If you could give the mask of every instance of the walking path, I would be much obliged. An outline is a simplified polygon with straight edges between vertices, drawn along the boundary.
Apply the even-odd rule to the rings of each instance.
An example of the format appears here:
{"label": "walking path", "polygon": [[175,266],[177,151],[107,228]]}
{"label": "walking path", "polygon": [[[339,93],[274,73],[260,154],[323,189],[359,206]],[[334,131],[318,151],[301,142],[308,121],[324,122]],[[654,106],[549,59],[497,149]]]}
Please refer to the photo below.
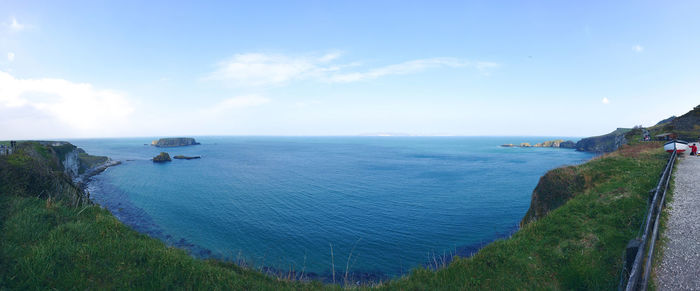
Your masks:
{"label": "walking path", "polygon": [[666,229],[663,235],[667,239],[661,264],[657,268],[657,285],[659,290],[700,290],[700,157],[685,154],[681,158],[674,173],[675,181],[675,187],[673,195],[673,201],[667,205],[667,210],[670,215]]}

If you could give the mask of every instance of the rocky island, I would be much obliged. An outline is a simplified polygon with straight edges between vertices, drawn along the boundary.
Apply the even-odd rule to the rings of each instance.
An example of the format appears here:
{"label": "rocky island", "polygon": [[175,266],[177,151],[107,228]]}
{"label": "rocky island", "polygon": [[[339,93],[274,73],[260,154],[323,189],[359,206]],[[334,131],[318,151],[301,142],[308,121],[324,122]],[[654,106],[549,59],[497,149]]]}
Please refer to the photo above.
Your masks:
{"label": "rocky island", "polygon": [[198,145],[201,143],[196,142],[194,138],[191,138],[180,137],[176,138],[163,138],[156,140],[152,141],[151,145],[153,146],[160,147],[174,147],[194,145]]}
{"label": "rocky island", "polygon": [[151,160],[155,163],[159,163],[168,162],[172,161],[168,153],[164,152],[162,152],[158,155],[156,156]]}

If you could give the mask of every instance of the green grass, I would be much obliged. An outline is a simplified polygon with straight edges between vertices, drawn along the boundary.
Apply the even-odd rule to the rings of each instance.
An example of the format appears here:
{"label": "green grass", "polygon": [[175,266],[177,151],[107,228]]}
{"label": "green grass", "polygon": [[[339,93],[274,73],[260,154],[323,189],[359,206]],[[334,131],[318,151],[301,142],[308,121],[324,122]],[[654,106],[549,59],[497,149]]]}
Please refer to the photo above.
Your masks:
{"label": "green grass", "polygon": [[[59,289],[169,289],[176,288],[208,290],[217,289],[274,289],[303,287],[303,283],[280,281],[257,272],[230,264],[195,259],[182,250],[166,246],[161,242],[132,230],[120,222],[107,211],[97,206],[69,207],[60,202],[52,202],[31,197],[1,197],[0,204],[3,219],[0,254],[0,285],[14,289],[54,288]],[[321,287],[317,284],[306,287]]]}
{"label": "green grass", "polygon": [[[31,152],[0,158],[0,288],[21,289],[261,289],[339,289],[334,286],[277,279],[247,268],[217,261],[195,259],[182,250],[166,246],[160,241],[139,233],[121,223],[107,211],[97,206],[83,204],[76,207],[70,192],[53,191],[50,195],[36,198],[39,189],[31,185],[39,180],[47,180],[53,183],[69,183],[57,174],[52,176]],[[470,258],[457,259],[441,270],[416,269],[410,275],[381,284],[378,288],[395,290],[474,289],[489,290],[530,289],[616,289],[625,245],[636,234],[645,211],[647,191],[654,187],[667,156],[656,147],[648,149],[641,145],[636,147],[627,147],[618,152],[578,166],[576,172],[589,178],[585,189],[572,195],[572,199],[543,218],[527,224],[510,238],[492,243]]]}
{"label": "green grass", "polygon": [[105,156],[93,156],[86,153],[79,153],[78,156],[79,162],[80,160],[79,174],[83,174],[85,172],[89,169],[93,168],[102,164],[106,162],[109,159]]}

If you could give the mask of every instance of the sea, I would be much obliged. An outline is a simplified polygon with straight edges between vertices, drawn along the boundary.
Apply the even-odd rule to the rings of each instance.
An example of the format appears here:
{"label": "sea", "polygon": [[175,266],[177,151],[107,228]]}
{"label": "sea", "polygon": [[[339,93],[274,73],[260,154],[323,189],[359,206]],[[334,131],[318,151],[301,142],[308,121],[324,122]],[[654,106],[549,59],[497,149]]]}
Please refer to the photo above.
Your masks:
{"label": "sea", "polygon": [[[134,229],[185,250],[195,257],[225,260],[262,270],[327,281],[333,277],[349,275],[353,281],[383,280],[407,274],[414,268],[432,268],[442,266],[456,255],[467,257],[494,240],[505,238],[517,231],[519,222],[528,209],[532,192],[541,176],[547,171],[560,166],[580,164],[592,158],[593,154],[558,148],[507,148],[500,144],[527,142],[532,144],[562,137],[309,137],[203,136],[194,138],[202,145],[170,148],[157,148],[149,145],[154,138],[80,139],[70,141],[90,154],[107,156],[122,163],[92,178],[87,187],[92,199]],[[153,163],[150,159],[162,151],[171,155],[200,156],[200,159]]]}

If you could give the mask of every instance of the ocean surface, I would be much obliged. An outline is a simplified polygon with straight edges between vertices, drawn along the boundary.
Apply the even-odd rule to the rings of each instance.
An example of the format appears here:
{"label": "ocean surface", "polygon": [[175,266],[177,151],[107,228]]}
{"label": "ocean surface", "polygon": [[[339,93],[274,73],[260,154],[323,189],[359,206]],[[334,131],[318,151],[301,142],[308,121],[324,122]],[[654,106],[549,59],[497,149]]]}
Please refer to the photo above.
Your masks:
{"label": "ocean surface", "polygon": [[[88,188],[94,200],[130,226],[172,245],[186,249],[196,257],[211,257],[239,262],[268,270],[304,272],[308,276],[327,280],[333,268],[338,274],[351,273],[353,278],[367,280],[397,276],[419,266],[428,266],[454,255],[467,256],[485,244],[513,233],[529,206],[531,194],[541,175],[555,167],[582,163],[594,155],[567,149],[541,148],[505,148],[498,146],[505,143],[540,142],[556,137],[195,137],[202,145],[162,149],[148,145],[154,138],[92,139],[70,140],[76,145],[95,155],[105,155],[124,162],[92,178]],[[170,163],[156,164],[149,160],[161,151],[174,155],[201,156],[198,160],[174,160]]]}

